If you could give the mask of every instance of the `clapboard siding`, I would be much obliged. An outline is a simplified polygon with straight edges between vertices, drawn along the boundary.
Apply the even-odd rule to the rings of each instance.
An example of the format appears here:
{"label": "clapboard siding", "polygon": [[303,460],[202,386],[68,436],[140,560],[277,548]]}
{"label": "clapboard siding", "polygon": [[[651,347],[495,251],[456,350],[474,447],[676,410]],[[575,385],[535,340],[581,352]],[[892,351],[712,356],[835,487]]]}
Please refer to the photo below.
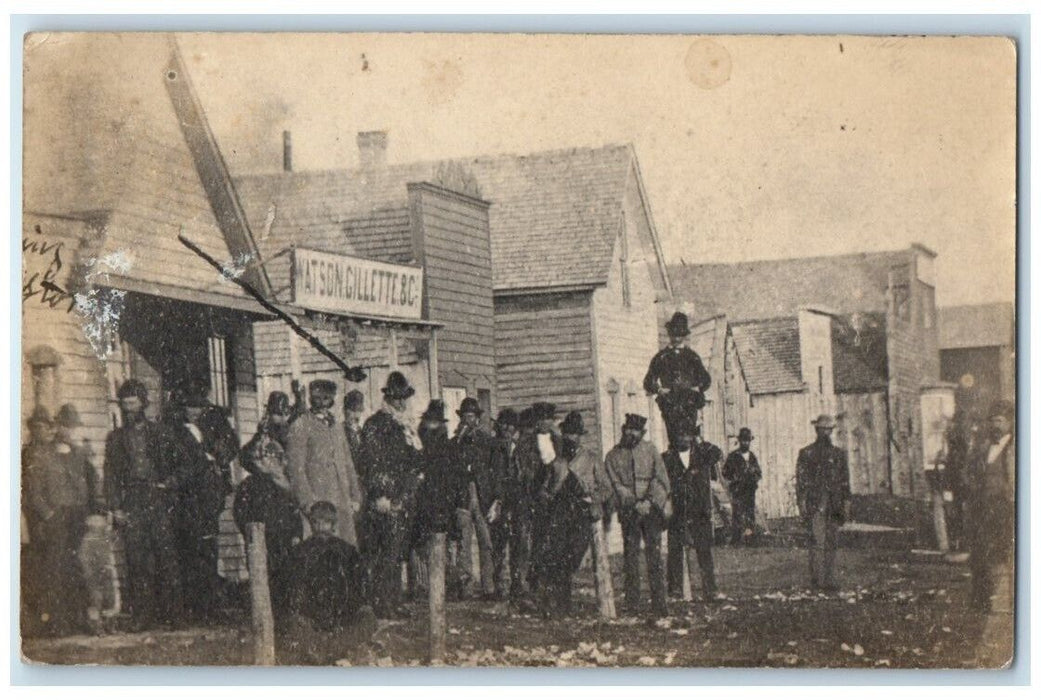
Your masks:
{"label": "clapboard siding", "polygon": [[[646,260],[654,260],[654,252],[642,250],[639,237],[635,232],[636,222],[628,219],[625,230],[617,238],[607,285],[596,290],[593,296],[593,310],[595,321],[599,419],[598,426],[601,447],[604,453],[617,443],[625,413],[634,413],[650,417],[648,437],[663,450],[667,447],[661,437],[661,419],[655,404],[647,400],[642,384],[650,360],[659,350],[657,309],[654,289]],[[623,290],[628,284],[628,304]]]}
{"label": "clapboard siding", "polygon": [[537,401],[547,401],[557,404],[559,419],[565,411],[580,410],[587,425],[589,446],[599,446],[592,347],[591,294],[579,292],[570,294],[538,294],[518,296],[503,296],[495,299],[496,377],[499,405],[522,409]]}
{"label": "clapboard siding", "polygon": [[469,395],[475,396],[479,388],[491,392],[493,410],[497,405],[495,387],[495,331],[488,207],[487,203],[426,184],[408,185],[416,257],[424,267],[425,289],[424,303],[427,318],[445,324],[438,334],[438,365],[440,383],[465,387]]}

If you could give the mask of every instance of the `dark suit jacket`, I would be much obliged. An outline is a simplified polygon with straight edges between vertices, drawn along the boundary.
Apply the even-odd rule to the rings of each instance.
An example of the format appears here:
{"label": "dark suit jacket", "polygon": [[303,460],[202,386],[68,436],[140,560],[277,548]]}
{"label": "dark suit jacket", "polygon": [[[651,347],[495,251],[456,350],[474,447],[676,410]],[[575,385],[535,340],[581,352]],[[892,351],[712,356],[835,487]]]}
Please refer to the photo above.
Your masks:
{"label": "dark suit jacket", "polygon": [[[125,498],[132,483],[144,483],[167,486],[172,497],[177,480],[174,464],[170,458],[170,438],[164,426],[148,420],[135,427],[122,426],[110,432],[106,440],[103,473],[106,504],[110,510],[121,510],[126,506]],[[143,431],[147,464],[136,464],[128,441],[131,429]]]}
{"label": "dark suit jacket", "polygon": [[809,518],[823,506],[829,518],[842,523],[845,518],[844,505],[851,499],[850,477],[846,451],[835,446],[829,441],[816,441],[801,449],[798,455],[796,473],[796,489],[800,512],[803,518]]}
{"label": "dark suit jacket", "polygon": [[749,451],[749,458],[747,464],[739,450],[734,450],[727,457],[722,469],[722,476],[727,482],[732,495],[738,495],[755,491],[762,476],[762,472],[756,456],[754,452]]}

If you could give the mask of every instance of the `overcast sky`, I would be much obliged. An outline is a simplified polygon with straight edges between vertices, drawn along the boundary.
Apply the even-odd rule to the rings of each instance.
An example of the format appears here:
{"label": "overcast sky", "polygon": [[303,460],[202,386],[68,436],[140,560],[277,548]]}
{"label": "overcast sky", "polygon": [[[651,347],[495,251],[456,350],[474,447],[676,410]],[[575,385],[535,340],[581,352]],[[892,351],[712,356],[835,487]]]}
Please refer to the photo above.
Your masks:
{"label": "overcast sky", "polygon": [[633,142],[668,262],[717,262],[893,249],[918,241],[938,251],[938,297],[943,305],[1014,299],[1015,50],[1003,39],[803,37],[699,37],[358,35],[184,35],[179,41],[217,137],[233,173],[275,171],[281,167],[281,131],[292,131],[294,170],[355,167],[357,131],[388,130],[390,162]]}

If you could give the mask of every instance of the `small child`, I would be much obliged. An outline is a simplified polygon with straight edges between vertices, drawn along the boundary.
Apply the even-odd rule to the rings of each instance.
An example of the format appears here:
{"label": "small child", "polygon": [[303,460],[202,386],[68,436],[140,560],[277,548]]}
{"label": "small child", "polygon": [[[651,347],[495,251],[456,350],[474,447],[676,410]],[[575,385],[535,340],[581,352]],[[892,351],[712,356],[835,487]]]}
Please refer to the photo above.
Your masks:
{"label": "small child", "polygon": [[111,537],[108,520],[104,515],[93,514],[86,517],[86,531],[79,547],[77,556],[88,593],[87,624],[95,635],[109,632],[112,621],[119,611],[120,603],[119,590]]}
{"label": "small child", "polygon": [[364,650],[376,629],[376,619],[372,609],[363,600],[363,571],[361,559],[355,547],[336,536],[337,510],[330,502],[320,501],[313,504],[308,514],[312,535],[295,548],[289,572],[289,617],[281,646],[287,656],[286,661],[294,663],[328,665]]}

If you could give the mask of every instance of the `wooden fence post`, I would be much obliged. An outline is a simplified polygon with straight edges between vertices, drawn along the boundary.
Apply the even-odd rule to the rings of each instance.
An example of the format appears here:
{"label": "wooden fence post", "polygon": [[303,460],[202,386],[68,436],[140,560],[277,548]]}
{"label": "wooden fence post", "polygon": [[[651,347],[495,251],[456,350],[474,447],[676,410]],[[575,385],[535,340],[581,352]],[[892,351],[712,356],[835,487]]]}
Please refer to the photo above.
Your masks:
{"label": "wooden fence post", "polygon": [[264,523],[253,522],[248,525],[249,538],[247,551],[250,580],[252,618],[254,645],[254,660],[256,665],[266,666],[275,665],[274,626],[268,577],[265,529]]}
{"label": "wooden fence post", "polygon": [[599,605],[600,616],[604,619],[614,619],[616,615],[614,601],[609,558],[602,520],[596,520],[591,525],[593,538],[592,542],[593,552],[593,562],[595,586]]}
{"label": "wooden fence post", "polygon": [[446,574],[446,533],[436,533],[432,536],[429,554],[428,576],[429,608],[430,623],[429,628],[429,662],[433,665],[443,664],[445,655],[446,635],[445,596]]}

